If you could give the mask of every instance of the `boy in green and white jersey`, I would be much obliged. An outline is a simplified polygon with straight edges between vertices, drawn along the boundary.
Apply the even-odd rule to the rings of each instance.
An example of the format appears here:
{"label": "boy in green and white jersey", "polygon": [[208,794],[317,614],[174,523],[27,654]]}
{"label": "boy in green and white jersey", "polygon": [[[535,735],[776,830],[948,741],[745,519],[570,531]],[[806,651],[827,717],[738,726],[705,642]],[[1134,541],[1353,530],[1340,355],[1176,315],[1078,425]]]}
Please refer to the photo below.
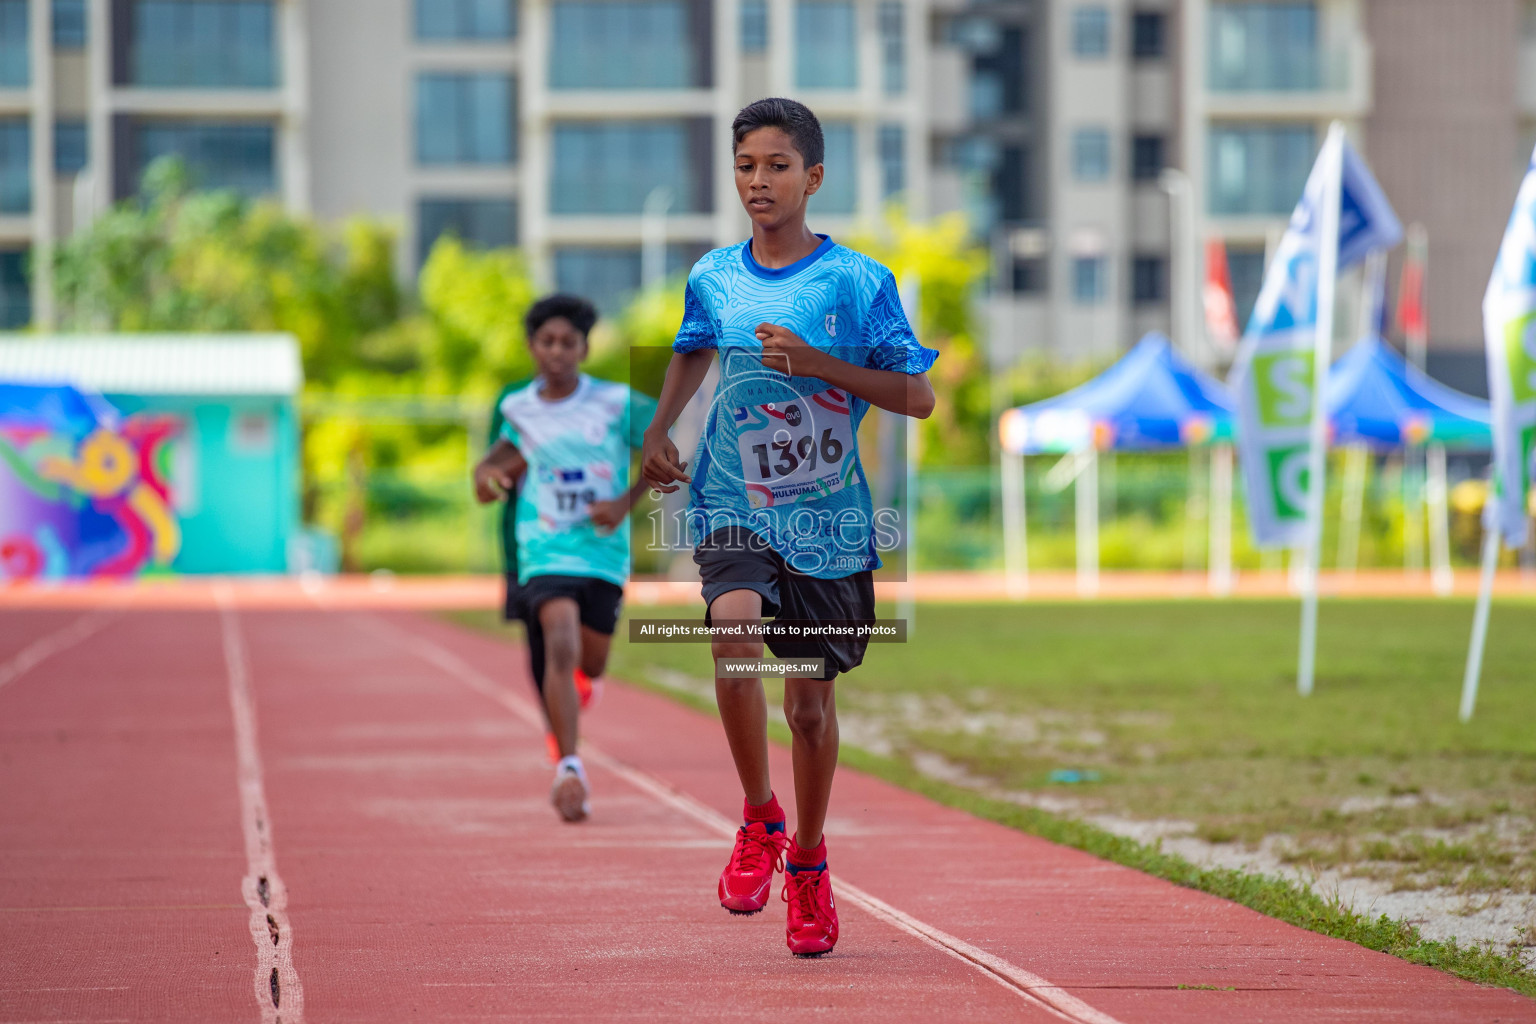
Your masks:
{"label": "boy in green and white jersey", "polygon": [[481,501],[492,501],[516,487],[515,532],[519,586],[531,633],[541,631],[544,646],[542,695],[547,719],[560,756],[550,798],[565,821],[580,821],[589,813],[587,777],[577,752],[578,671],[596,679],[605,667],[631,562],[626,517],[645,485],[631,470],[631,456],[654,409],[654,401],[623,384],[595,379],[578,371],[588,352],[587,336],[598,316],[587,300],[555,294],[535,303],[524,318],[528,341],[539,374],[529,385],[506,395],[498,408],[504,421],[500,437],[474,470],[476,492]]}

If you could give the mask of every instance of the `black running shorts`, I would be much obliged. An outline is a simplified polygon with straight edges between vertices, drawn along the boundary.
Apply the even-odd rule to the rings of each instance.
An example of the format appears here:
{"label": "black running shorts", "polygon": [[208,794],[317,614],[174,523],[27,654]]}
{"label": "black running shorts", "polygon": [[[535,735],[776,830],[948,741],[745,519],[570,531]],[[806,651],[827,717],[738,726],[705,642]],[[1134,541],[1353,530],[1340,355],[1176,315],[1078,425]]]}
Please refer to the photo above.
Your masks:
{"label": "black running shorts", "polygon": [[591,577],[560,575],[531,576],[522,588],[522,601],[528,620],[536,622],[541,605],[552,599],[564,597],[574,599],[578,606],[581,625],[611,636],[615,631],[623,595],[622,588],[607,580]]}
{"label": "black running shorts", "polygon": [[[770,620],[844,621],[871,624],[876,616],[872,574],[868,569],[842,578],[824,579],[797,572],[757,534],[743,527],[733,526],[712,531],[696,548],[693,558],[699,567],[706,610],[705,623],[710,624],[709,607],[718,596],[734,590],[753,590],[761,596],[764,616]],[[770,637],[766,647],[779,659],[825,658],[825,681],[860,665],[868,643],[868,636],[843,639],[788,640]]]}

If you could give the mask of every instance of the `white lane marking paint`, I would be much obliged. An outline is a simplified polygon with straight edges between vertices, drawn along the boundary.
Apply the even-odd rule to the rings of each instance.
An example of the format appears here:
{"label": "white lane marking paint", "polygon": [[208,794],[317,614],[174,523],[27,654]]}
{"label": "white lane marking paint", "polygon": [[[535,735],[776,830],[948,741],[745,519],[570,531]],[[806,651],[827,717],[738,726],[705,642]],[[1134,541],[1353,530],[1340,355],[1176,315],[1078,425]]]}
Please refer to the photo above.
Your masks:
{"label": "white lane marking paint", "polygon": [[[1091,1006],[1065,989],[889,905],[840,877],[836,887],[844,902],[854,904],[872,916],[975,969],[1033,1005],[1073,1024],[1122,1024],[1117,1019]],[[500,705],[542,733],[544,726],[542,715],[530,701],[517,697],[440,644],[402,628],[391,630],[359,618],[365,627],[417,655]],[[735,836],[737,825],[718,812],[652,774],[617,760],[584,740],[583,756],[726,839]]]}
{"label": "white lane marking paint", "polygon": [[75,645],[100,629],[112,617],[109,612],[95,611],[86,614],[63,627],[34,641],[0,666],[0,687],[7,685],[50,657]]}
{"label": "white lane marking paint", "polygon": [[244,643],[228,588],[219,587],[213,592],[220,613],[230,701],[235,728],[242,823],[246,847],[247,871],[240,888],[250,912],[249,927],[257,957],[253,988],[263,1024],[303,1024],[303,990],[292,960],[293,929],[286,913],[286,889],[277,871],[270,818],[265,797],[254,704]]}

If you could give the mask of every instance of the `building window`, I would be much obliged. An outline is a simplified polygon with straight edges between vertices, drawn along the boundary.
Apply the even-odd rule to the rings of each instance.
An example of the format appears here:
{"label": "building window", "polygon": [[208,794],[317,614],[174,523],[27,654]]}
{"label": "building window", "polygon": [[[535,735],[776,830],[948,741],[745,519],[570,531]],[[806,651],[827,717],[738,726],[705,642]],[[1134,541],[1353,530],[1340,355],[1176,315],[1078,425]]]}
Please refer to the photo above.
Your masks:
{"label": "building window", "polygon": [[[579,295],[589,299],[606,316],[616,315],[641,286],[642,254],[638,248],[630,247],[558,247],[553,254],[556,289],[562,293]],[[686,271],[710,246],[706,244],[679,243],[667,246],[664,272],[669,276]]]}
{"label": "building window", "polygon": [[1081,182],[1099,182],[1109,178],[1110,157],[1109,131],[1098,127],[1076,129],[1073,134],[1072,157],[1073,178]]}
{"label": "building window", "polygon": [[0,0],[0,87],[26,87],[30,80],[30,58],[28,4],[27,0]]}
{"label": "building window", "polygon": [[554,7],[554,33],[549,62],[549,85],[556,89],[682,89],[707,86],[707,26],[704,22],[705,7],[682,0],[594,0],[560,0]]}
{"label": "building window", "polygon": [[268,0],[133,0],[127,74],[118,84],[166,88],[271,88],[277,84],[274,4]]}
{"label": "building window", "polygon": [[1137,135],[1133,137],[1132,156],[1132,178],[1136,181],[1156,181],[1166,166],[1165,159],[1165,138],[1161,135]]}
{"label": "building window", "polygon": [[1029,153],[1025,147],[1018,145],[1002,146],[999,161],[993,173],[992,181],[994,194],[998,203],[998,213],[1005,222],[1017,223],[1028,219],[1033,205],[1030,197]]}
{"label": "building window", "polygon": [[118,184],[121,195],[132,194],[147,167],[161,157],[178,156],[185,164],[193,187],[203,189],[230,189],[252,196],[274,193],[277,187],[275,132],[272,124],[255,122],[216,123],[179,120],[146,120],[134,122],[124,141],[128,147],[128,164],[134,172]]}
{"label": "building window", "polygon": [[26,326],[31,321],[31,299],[27,272],[28,250],[0,250],[0,329],[18,329]]}
{"label": "building window", "polygon": [[554,126],[551,212],[557,214],[639,214],[652,190],[662,186],[672,190],[671,213],[708,212],[712,140],[709,121],[670,120],[561,123]]}
{"label": "building window", "polygon": [[53,46],[58,49],[80,49],[86,45],[88,29],[87,8],[86,0],[52,0],[52,36]]}
{"label": "building window", "polygon": [[88,133],[86,121],[80,120],[60,120],[55,123],[54,134],[54,160],[55,174],[61,177],[75,175],[84,169],[88,162]]}
{"label": "building window", "polygon": [[434,244],[443,234],[452,235],[468,246],[479,249],[505,248],[516,244],[516,204],[511,199],[433,197],[420,200],[418,206],[418,262],[424,264]]}
{"label": "building window", "polygon": [[1165,302],[1168,297],[1169,266],[1167,258],[1160,256],[1136,256],[1132,263],[1132,302],[1141,305]]}
{"label": "building window", "polygon": [[799,0],[796,5],[796,84],[799,88],[816,89],[854,89],[858,83],[858,42],[856,9],[853,3],[840,0]]}
{"label": "building window", "polygon": [[767,52],[769,31],[767,0],[742,0],[740,7],[740,45],[743,53],[756,54]]}
{"label": "building window", "polygon": [[1167,55],[1167,15],[1159,11],[1137,11],[1132,14],[1132,53],[1134,58],[1144,60],[1161,59]]}
{"label": "building window", "polygon": [[1284,91],[1317,89],[1319,82],[1318,12],[1315,2],[1213,2],[1209,13],[1209,87],[1216,92],[1269,90]]}
{"label": "building window", "polygon": [[31,142],[29,121],[25,118],[0,118],[0,213],[26,213],[31,211]]}
{"label": "building window", "polygon": [[1210,169],[1209,200],[1210,212],[1217,215],[1246,215],[1281,216],[1291,212],[1299,199],[1311,168],[1316,150],[1315,127],[1308,124],[1224,124],[1211,128],[1209,149]]}
{"label": "building window", "polygon": [[417,38],[424,41],[453,40],[504,40],[513,38],[516,30],[516,12],[513,0],[415,0],[415,25]]}
{"label": "building window", "polygon": [[1097,305],[1104,300],[1106,292],[1106,260],[1100,256],[1079,256],[1072,259],[1073,291],[1073,300],[1080,305]]}
{"label": "building window", "polygon": [[994,45],[973,57],[970,91],[972,117],[978,120],[987,120],[1023,112],[1026,104],[1024,66],[1028,36],[1021,28],[1011,28],[996,33],[992,40]]}
{"label": "building window", "polygon": [[906,89],[906,65],[904,7],[902,0],[882,0],[878,8],[878,22],[882,59],[882,79],[884,92],[888,95],[901,95]]}
{"label": "building window", "polygon": [[1044,294],[1048,288],[1048,261],[1043,257],[1019,257],[1012,260],[1011,273],[1011,281],[1012,291],[1017,294]]}
{"label": "building window", "polygon": [[416,125],[417,161],[423,165],[511,165],[515,159],[514,124],[515,115],[514,86],[511,76],[498,73],[434,73],[419,74],[417,81]]}
{"label": "building window", "polygon": [[809,201],[809,210],[814,213],[832,215],[851,215],[857,210],[858,184],[857,149],[856,131],[852,124],[844,122],[823,122],[823,130],[825,143],[824,176],[821,188]]}
{"label": "building window", "polygon": [[879,130],[879,151],[881,174],[881,193],[883,200],[904,193],[906,187],[905,130],[901,124],[883,124]]}
{"label": "building window", "polygon": [[1072,13],[1072,52],[1078,57],[1095,58],[1107,56],[1109,49],[1109,12],[1104,6],[1078,6]]}
{"label": "building window", "polygon": [[1228,268],[1239,325],[1247,325],[1262,286],[1265,267],[1265,251],[1258,248],[1246,249],[1228,245]]}

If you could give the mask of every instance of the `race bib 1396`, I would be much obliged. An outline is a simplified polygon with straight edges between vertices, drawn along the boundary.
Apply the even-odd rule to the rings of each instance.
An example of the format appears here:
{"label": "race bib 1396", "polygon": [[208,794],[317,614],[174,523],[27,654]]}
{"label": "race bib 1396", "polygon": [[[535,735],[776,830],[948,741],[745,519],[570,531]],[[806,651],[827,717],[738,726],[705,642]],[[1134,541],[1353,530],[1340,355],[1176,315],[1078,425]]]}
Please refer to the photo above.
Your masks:
{"label": "race bib 1396", "polygon": [[855,454],[849,397],[838,389],[828,389],[813,395],[770,403],[738,407],[732,411],[737,428],[742,474],[749,503],[753,509],[814,500],[836,493],[845,486]]}

